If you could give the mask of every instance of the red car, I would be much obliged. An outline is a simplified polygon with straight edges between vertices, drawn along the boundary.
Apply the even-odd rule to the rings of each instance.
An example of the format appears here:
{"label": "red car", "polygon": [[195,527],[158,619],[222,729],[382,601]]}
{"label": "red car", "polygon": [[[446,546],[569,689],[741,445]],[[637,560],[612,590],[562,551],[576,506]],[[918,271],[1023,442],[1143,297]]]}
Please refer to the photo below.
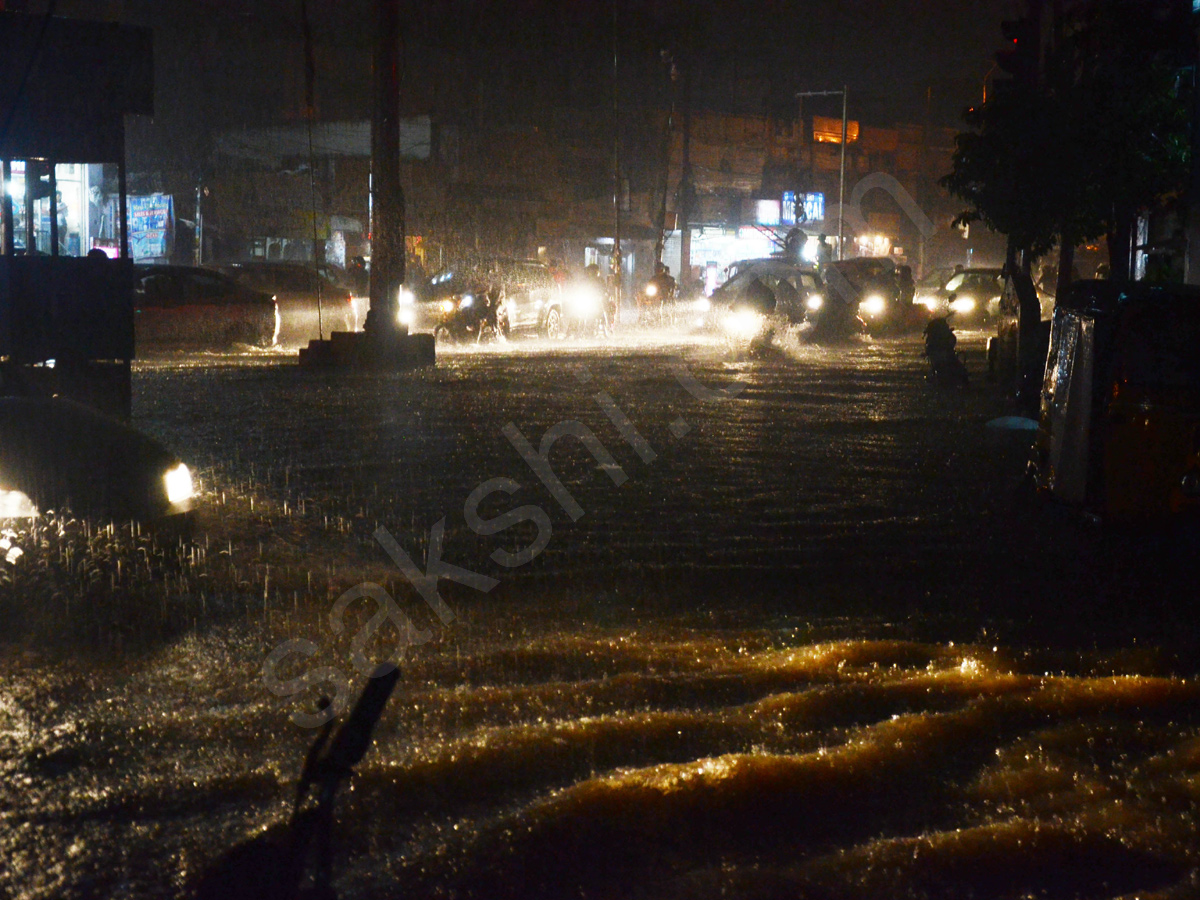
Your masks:
{"label": "red car", "polygon": [[195,267],[167,265],[140,265],[135,267],[134,298],[135,341],[138,347],[164,347],[225,349],[238,343],[267,348],[276,342],[279,323],[276,303],[271,295],[245,287],[222,273]]}

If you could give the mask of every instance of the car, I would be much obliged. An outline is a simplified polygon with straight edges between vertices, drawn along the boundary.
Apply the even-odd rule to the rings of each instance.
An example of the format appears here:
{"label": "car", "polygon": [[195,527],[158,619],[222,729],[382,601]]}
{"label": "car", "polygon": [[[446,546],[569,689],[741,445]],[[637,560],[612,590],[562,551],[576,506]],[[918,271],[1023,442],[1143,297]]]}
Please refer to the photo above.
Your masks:
{"label": "car", "polygon": [[401,293],[401,320],[413,330],[433,332],[455,304],[461,305],[469,295],[473,304],[483,294],[491,296],[497,304],[496,317],[500,332],[506,337],[519,332],[534,333],[550,339],[563,339],[566,335],[567,325],[564,313],[562,288],[548,266],[537,260],[502,258],[495,257],[465,260],[447,267],[428,279],[411,293]]}
{"label": "car", "polygon": [[1200,342],[1200,289],[1190,285],[1086,280],[1073,282],[1054,310],[1041,387],[1040,415],[1031,466],[1034,484],[1041,494],[1111,521],[1135,522],[1140,531],[1159,519],[1185,521],[1191,533],[1200,514],[1200,358],[1194,350]]}
{"label": "car", "polygon": [[324,277],[338,287],[350,292],[355,312],[356,327],[360,328],[364,326],[369,307],[369,273],[365,267],[348,268],[327,262],[316,264],[315,268]]}
{"label": "car", "polygon": [[271,295],[242,285],[224,274],[197,267],[170,265],[137,265],[135,269],[133,290],[135,341],[137,346],[222,349],[238,343],[270,348],[276,342],[279,324],[277,304]]}
{"label": "car", "polygon": [[985,324],[993,320],[1000,312],[1000,304],[1004,289],[1004,277],[1002,268],[980,268],[959,269],[952,273],[942,286],[932,291],[926,287],[917,289],[915,302],[929,309],[932,314],[941,316],[954,312],[955,322],[961,324]]}
{"label": "car", "polygon": [[185,463],[156,440],[115,419],[82,404],[60,398],[26,397],[1,397],[0,402],[0,518],[30,518],[51,510],[83,516],[136,520],[152,524],[190,527],[195,490],[192,475]]}
{"label": "car", "polygon": [[480,329],[487,331],[487,310],[500,299],[501,286],[490,269],[465,266],[445,270],[426,280],[414,290],[402,289],[399,297],[398,320],[412,332],[432,333],[438,342],[458,342],[469,338],[480,339]]}
{"label": "car", "polygon": [[807,314],[817,312],[823,304],[824,286],[816,269],[799,266],[785,259],[773,257],[739,261],[730,266],[731,277],[715,289],[710,297],[684,302],[690,307],[680,312],[684,316],[690,315],[694,317],[693,325],[723,330],[728,314],[756,280],[766,286],[774,296],[773,318],[781,325],[795,325],[804,322]]}
{"label": "car", "polygon": [[298,262],[265,262],[254,261],[220,265],[218,269],[244,285],[273,295],[278,305],[280,320],[279,343],[288,346],[301,346],[311,340],[326,337],[333,331],[358,331],[360,326],[358,309],[351,291],[332,282],[310,264]]}
{"label": "car", "polygon": [[911,326],[911,311],[902,305],[896,265],[889,257],[858,257],[828,263],[823,273],[829,294],[837,293],[844,301],[857,306],[858,314],[870,333],[877,334]]}

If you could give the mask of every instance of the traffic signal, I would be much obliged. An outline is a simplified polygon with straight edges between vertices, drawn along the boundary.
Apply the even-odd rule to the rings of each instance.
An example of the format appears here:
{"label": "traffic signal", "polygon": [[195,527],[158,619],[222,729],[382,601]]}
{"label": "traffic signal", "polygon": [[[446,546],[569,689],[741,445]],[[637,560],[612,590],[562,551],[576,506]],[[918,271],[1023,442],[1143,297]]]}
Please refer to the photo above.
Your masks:
{"label": "traffic signal", "polygon": [[1001,27],[1004,38],[1004,48],[995,54],[997,65],[1003,71],[1013,76],[1015,81],[1028,84],[1036,83],[1038,72],[1039,48],[1039,31],[1036,19],[1028,17],[1001,21]]}

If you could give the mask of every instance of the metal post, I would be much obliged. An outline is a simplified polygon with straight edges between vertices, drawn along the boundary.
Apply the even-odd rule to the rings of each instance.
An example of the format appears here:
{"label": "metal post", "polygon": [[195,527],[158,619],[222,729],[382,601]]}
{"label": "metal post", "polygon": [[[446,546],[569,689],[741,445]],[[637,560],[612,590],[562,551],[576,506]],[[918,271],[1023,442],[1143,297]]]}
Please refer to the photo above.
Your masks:
{"label": "metal post", "polygon": [[0,255],[12,257],[15,252],[15,241],[13,232],[14,224],[14,217],[10,192],[12,174],[10,159],[4,159],[0,165],[0,226],[3,232],[3,242],[0,248]]}
{"label": "metal post", "polygon": [[614,290],[619,319],[622,302],[623,264],[621,245],[621,187],[620,137],[618,70],[618,14],[616,2],[612,6],[613,18],[612,46],[613,56],[612,87],[613,143],[614,213],[615,217],[614,246],[611,267],[615,283]]}
{"label": "metal post", "polygon": [[119,225],[120,257],[124,259],[131,259],[128,229],[127,175],[124,128],[120,128],[120,156],[118,164]]}
{"label": "metal post", "polygon": [[56,164],[54,160],[50,160],[49,167],[49,194],[48,198],[50,229],[50,254],[56,258],[59,254],[58,241],[59,237],[58,216],[58,195],[56,175]]}
{"label": "metal post", "polygon": [[844,200],[847,133],[847,89],[845,85],[841,92],[843,101],[842,108],[841,155],[839,190],[838,253],[838,260],[844,259]]}
{"label": "metal post", "polygon": [[847,114],[847,101],[848,89],[845,85],[841,90],[797,92],[795,96],[799,98],[821,96],[842,96],[842,104],[841,157],[839,184],[838,226],[838,260],[844,259],[844,203],[847,130],[848,123]]}
{"label": "metal post", "polygon": [[202,184],[198,179],[196,191],[195,218],[194,238],[195,242],[194,263],[197,267],[203,265],[203,224],[202,201]]}

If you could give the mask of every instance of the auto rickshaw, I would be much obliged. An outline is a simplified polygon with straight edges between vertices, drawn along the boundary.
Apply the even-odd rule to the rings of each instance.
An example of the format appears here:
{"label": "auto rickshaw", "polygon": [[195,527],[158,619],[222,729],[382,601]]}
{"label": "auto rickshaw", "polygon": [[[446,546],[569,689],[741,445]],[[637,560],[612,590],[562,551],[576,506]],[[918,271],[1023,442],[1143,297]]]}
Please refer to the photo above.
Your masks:
{"label": "auto rickshaw", "polygon": [[1032,464],[1036,487],[1042,493],[1112,521],[1172,518],[1200,511],[1200,288],[1178,285],[1118,284],[1106,281],[1078,281],[1056,305],[1044,375],[1039,426]]}

